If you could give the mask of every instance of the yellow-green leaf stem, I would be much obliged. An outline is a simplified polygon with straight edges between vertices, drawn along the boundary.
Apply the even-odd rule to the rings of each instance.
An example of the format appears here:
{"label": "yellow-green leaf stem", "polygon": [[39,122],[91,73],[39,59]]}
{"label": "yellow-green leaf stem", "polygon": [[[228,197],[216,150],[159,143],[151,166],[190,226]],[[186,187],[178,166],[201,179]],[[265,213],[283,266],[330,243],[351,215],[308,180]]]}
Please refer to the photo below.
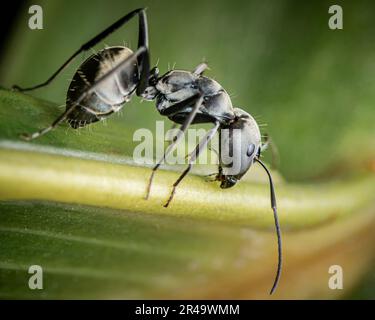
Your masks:
{"label": "yellow-green leaf stem", "polygon": [[[0,179],[1,189],[0,196],[2,200],[17,199],[34,199],[83,204],[173,216],[205,218],[245,225],[260,226],[271,226],[273,220],[270,207],[268,184],[243,181],[230,190],[221,190],[216,183],[206,182],[203,177],[191,176],[187,177],[177,190],[174,200],[168,209],[161,206],[167,199],[173,183],[178,177],[178,173],[161,170],[157,173],[149,200],[144,200],[146,186],[151,169],[123,164],[117,164],[34,152],[0,149]],[[371,203],[374,186],[374,176],[345,182],[337,182],[318,185],[290,185],[286,184],[276,185],[277,191],[279,212],[282,225],[295,228],[311,227],[333,220],[362,208]]]}

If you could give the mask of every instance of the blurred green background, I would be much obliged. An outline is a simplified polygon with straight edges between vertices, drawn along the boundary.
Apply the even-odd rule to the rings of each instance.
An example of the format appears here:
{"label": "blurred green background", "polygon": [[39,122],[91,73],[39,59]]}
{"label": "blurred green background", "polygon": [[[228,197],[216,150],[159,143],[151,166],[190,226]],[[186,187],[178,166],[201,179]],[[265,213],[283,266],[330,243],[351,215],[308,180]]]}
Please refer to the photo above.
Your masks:
{"label": "blurred green background", "polygon": [[[162,74],[176,63],[176,68],[191,69],[204,60],[208,62],[211,69],[207,74],[222,84],[232,96],[233,104],[250,112],[262,126],[262,131],[270,134],[278,147],[281,160],[279,170],[288,181],[310,181],[314,179],[323,180],[348,174],[357,174],[374,167],[375,149],[374,128],[375,114],[373,105],[375,100],[375,25],[373,16],[375,1],[315,1],[303,2],[294,0],[252,1],[199,0],[183,1],[88,0],[42,1],[26,1],[14,24],[14,28],[0,60],[0,82],[2,86],[9,87],[14,84],[29,86],[44,81],[79,47],[110,24],[128,12],[138,7],[148,7],[152,65],[158,64]],[[107,125],[122,123],[124,139],[131,139],[132,132],[140,127],[154,128],[156,120],[163,120],[151,102],[140,103],[136,96],[124,109],[119,119],[110,119]],[[66,91],[75,69],[90,53],[81,56],[63,72],[51,86],[31,93],[32,95],[55,102],[59,105],[64,104]],[[137,21],[132,21],[96,47],[96,51],[107,45],[126,45],[135,50],[137,39]],[[29,16],[27,9],[32,4],[40,4],[44,11],[44,30],[29,30],[27,23]],[[328,29],[328,7],[333,4],[342,5],[344,12],[344,30],[334,30]],[[360,298],[374,297],[375,278],[370,275],[351,297]]]}
{"label": "blurred green background", "polygon": [[[191,69],[203,60],[207,60],[212,70],[206,73],[221,83],[233,97],[233,104],[249,111],[263,125],[262,130],[270,134],[278,146],[281,158],[280,171],[289,180],[301,180],[326,177],[335,174],[356,171],[366,166],[375,154],[373,102],[375,98],[375,51],[373,14],[375,7],[374,1],[334,1],[344,7],[344,30],[334,30],[328,29],[328,7],[334,3],[327,1],[302,2],[293,0],[273,1],[174,1],[68,0],[64,1],[33,1],[32,4],[40,4],[44,11],[44,30],[30,30],[27,24],[29,16],[27,9],[31,2],[26,2],[24,10],[20,11],[13,33],[2,57],[0,68],[0,83],[8,87],[15,83],[25,87],[45,80],[82,44],[127,12],[138,7],[148,7],[152,64],[158,63],[162,73],[167,71],[169,66],[176,64],[176,68]],[[131,131],[140,127],[154,128],[156,119],[162,119],[150,101],[139,105],[139,99],[135,98],[125,108],[121,118],[124,127]],[[64,105],[66,91],[75,69],[84,59],[84,55],[79,58],[50,86],[32,94]],[[120,45],[126,43],[134,50],[137,42],[137,22],[133,21],[112,35],[95,49],[99,49],[106,45]]]}

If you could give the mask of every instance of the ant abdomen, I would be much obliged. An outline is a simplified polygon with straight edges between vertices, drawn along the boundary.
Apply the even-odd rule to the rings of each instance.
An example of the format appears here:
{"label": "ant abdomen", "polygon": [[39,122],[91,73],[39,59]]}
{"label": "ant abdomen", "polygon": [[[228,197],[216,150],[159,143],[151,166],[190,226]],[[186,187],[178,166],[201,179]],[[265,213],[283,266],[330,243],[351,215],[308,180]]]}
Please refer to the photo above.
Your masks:
{"label": "ant abdomen", "polygon": [[[138,83],[138,71],[137,60],[130,67],[121,70],[113,76],[103,81],[97,89],[82,100],[78,106],[67,116],[67,120],[72,128],[78,128],[83,127],[91,123],[99,121],[105,118],[111,114],[120,110],[127,101],[129,101],[135,90]],[[80,67],[76,71],[71,82],[67,93],[66,108],[69,109],[72,103],[78,99],[84,91],[91,87],[94,82],[99,78],[115,67],[119,63],[134,53],[128,47],[110,47],[102,50],[86,59]]]}

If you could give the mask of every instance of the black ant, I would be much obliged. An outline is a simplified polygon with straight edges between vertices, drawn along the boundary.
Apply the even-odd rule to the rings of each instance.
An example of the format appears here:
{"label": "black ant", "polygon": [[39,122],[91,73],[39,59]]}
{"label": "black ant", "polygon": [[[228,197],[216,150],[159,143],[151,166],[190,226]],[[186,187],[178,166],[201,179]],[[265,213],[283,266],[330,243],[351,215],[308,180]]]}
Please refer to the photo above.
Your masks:
{"label": "black ant", "polygon": [[[275,280],[270,293],[274,292],[280,277],[282,260],[281,247],[281,234],[278,219],[274,186],[270,172],[260,158],[262,147],[260,131],[256,121],[246,112],[233,106],[229,95],[219,83],[203,74],[207,67],[206,63],[201,63],[192,71],[172,70],[160,76],[157,66],[150,70],[149,45],[147,19],[145,9],[141,8],[129,13],[84,44],[46,81],[33,87],[25,88],[13,87],[22,92],[29,91],[46,86],[79,54],[92,48],[110,34],[137,15],[139,19],[139,29],[138,48],[135,52],[124,46],[108,47],[92,55],[83,62],[76,72],[67,92],[66,109],[50,126],[31,134],[25,134],[21,137],[27,140],[32,140],[50,131],[67,119],[70,126],[76,129],[104,119],[113,113],[119,111],[135,94],[147,100],[156,100],[156,107],[160,114],[181,125],[179,132],[162,157],[153,168],[147,188],[146,200],[150,193],[153,178],[156,171],[167,157],[174,149],[190,125],[200,123],[212,123],[213,127],[198,144],[190,157],[187,168],[176,181],[165,207],[169,205],[174,195],[176,187],[191,170],[192,164],[218,131],[222,141],[219,153],[219,171],[215,179],[221,182],[221,188],[229,188],[235,185],[248,170],[254,162],[258,162],[265,170],[269,178],[272,210],[274,214],[278,243],[278,266]],[[225,156],[232,149],[232,157],[240,164],[237,171],[233,172],[233,166],[226,161]],[[225,137],[222,133],[226,129],[230,131],[237,129],[241,134],[241,139],[235,139],[233,133]]]}

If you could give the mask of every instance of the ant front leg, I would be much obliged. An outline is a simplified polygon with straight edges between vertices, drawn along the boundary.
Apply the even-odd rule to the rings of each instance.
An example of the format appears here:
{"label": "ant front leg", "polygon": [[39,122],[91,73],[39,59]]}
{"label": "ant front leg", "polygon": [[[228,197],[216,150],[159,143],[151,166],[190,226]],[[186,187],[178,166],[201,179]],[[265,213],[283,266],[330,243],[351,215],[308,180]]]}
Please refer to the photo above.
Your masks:
{"label": "ant front leg", "polygon": [[223,170],[221,165],[220,164],[220,153],[216,150],[208,146],[208,150],[213,151],[216,155],[218,159],[218,171],[214,173],[209,174],[205,176],[205,181],[207,182],[211,182],[220,181],[220,178],[222,174],[222,170]]}

